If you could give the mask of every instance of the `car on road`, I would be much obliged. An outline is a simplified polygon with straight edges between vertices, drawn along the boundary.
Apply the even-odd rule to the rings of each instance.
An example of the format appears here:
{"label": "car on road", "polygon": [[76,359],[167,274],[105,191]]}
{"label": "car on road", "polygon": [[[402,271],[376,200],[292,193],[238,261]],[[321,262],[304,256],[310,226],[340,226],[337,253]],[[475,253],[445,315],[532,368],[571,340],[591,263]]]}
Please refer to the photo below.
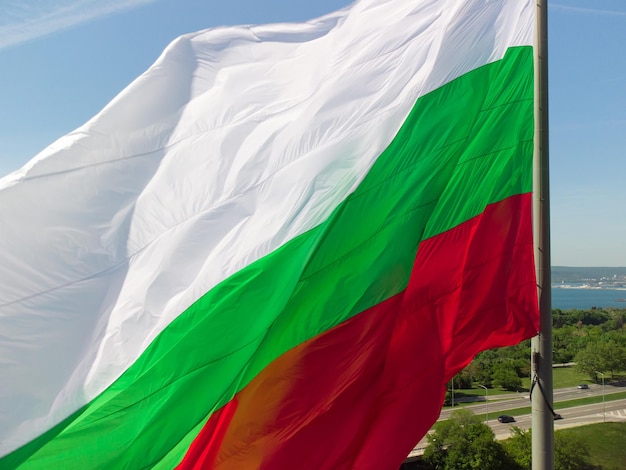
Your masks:
{"label": "car on road", "polygon": [[501,415],[496,419],[501,423],[508,423],[515,422],[515,418],[513,416],[507,415]]}
{"label": "car on road", "polygon": [[560,420],[564,418],[559,414],[557,413],[554,413],[553,418],[555,420]]}
{"label": "car on road", "polygon": [[579,389],[589,389],[589,386],[586,384],[580,384],[576,387]]}

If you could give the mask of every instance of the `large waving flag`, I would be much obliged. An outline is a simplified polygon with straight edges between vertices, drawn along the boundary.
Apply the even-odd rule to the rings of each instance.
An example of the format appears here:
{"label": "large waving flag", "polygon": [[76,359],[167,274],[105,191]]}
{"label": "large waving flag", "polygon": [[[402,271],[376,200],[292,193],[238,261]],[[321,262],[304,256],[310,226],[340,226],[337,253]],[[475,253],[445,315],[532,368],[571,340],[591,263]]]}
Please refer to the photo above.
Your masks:
{"label": "large waving flag", "polygon": [[157,62],[85,125],[51,145],[22,169],[0,180],[0,468],[255,468],[395,469],[438,417],[447,380],[483,349],[515,343],[536,334],[538,319],[531,227],[534,1],[525,0],[361,0],[350,7],[306,23],[218,28],[180,37],[167,48]]}

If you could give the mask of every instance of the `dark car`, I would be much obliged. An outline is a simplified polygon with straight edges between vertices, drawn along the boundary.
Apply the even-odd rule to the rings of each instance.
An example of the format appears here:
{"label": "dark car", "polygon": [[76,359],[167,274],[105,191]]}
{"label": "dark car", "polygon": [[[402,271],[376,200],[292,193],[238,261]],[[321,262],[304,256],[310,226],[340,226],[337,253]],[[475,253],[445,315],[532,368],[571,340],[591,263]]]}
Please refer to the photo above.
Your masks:
{"label": "dark car", "polygon": [[553,413],[555,414],[553,416],[554,420],[559,420],[563,419],[561,415],[557,413]]}
{"label": "dark car", "polygon": [[515,418],[513,416],[505,415],[501,415],[497,418],[500,423],[508,423],[515,422]]}
{"label": "dark car", "polygon": [[580,384],[576,387],[579,389],[589,389],[589,386],[586,384]]}

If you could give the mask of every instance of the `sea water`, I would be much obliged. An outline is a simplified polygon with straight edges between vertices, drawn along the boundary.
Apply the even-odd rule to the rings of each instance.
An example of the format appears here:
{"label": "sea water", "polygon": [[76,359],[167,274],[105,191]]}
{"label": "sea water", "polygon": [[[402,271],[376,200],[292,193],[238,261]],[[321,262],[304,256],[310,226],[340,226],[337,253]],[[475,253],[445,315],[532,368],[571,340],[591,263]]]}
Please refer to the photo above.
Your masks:
{"label": "sea water", "polygon": [[618,299],[626,300],[626,290],[622,289],[609,289],[577,288],[573,287],[565,288],[553,286],[551,291],[552,295],[552,308],[561,310],[576,309],[582,310],[594,307],[602,308],[611,307],[626,309],[626,301],[618,301]]}

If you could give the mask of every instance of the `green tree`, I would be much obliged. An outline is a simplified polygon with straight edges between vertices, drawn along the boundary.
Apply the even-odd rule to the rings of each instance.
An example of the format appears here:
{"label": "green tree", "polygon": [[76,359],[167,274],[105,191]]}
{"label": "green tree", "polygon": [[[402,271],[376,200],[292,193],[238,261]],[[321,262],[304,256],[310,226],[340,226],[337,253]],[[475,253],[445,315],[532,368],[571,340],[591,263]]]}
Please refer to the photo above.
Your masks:
{"label": "green tree", "polygon": [[511,438],[504,441],[502,443],[505,452],[510,460],[515,463],[515,470],[531,470],[532,460],[532,445],[530,432],[522,429],[514,425],[511,429]]}
{"label": "green tree", "polygon": [[455,377],[455,387],[458,387],[460,389],[467,389],[472,388],[473,383],[474,379],[471,368],[468,366],[459,372]]}
{"label": "green tree", "polygon": [[[589,450],[587,444],[575,436],[564,432],[560,431],[555,433],[555,437],[554,470],[587,470],[592,468],[589,461]],[[501,468],[508,468],[518,470],[531,470],[532,454],[532,442],[531,431],[526,431],[514,426],[512,429],[512,437],[503,442],[503,446],[508,460],[513,463]]]}
{"label": "green tree", "polygon": [[583,350],[582,350],[575,356],[576,366],[578,370],[587,374],[596,381],[599,380],[595,371],[610,372],[612,376],[617,372],[623,369],[626,357],[626,348],[616,341],[611,339],[607,340],[603,339],[596,341],[590,341]]}
{"label": "green tree", "polygon": [[522,383],[520,379],[513,363],[510,362],[506,363],[500,363],[493,366],[493,383],[507,390],[515,391],[521,388]]}
{"label": "green tree", "polygon": [[574,338],[577,331],[575,327],[570,325],[565,325],[565,326],[553,329],[553,348],[554,350],[553,359],[555,363],[567,363],[573,361],[577,350],[574,349]]}
{"label": "green tree", "polygon": [[468,409],[460,409],[453,412],[448,420],[435,423],[434,432],[427,437],[429,443],[424,454],[424,460],[434,468],[462,470],[496,470],[509,467],[503,466],[506,456],[502,447],[495,439],[493,431]]}

